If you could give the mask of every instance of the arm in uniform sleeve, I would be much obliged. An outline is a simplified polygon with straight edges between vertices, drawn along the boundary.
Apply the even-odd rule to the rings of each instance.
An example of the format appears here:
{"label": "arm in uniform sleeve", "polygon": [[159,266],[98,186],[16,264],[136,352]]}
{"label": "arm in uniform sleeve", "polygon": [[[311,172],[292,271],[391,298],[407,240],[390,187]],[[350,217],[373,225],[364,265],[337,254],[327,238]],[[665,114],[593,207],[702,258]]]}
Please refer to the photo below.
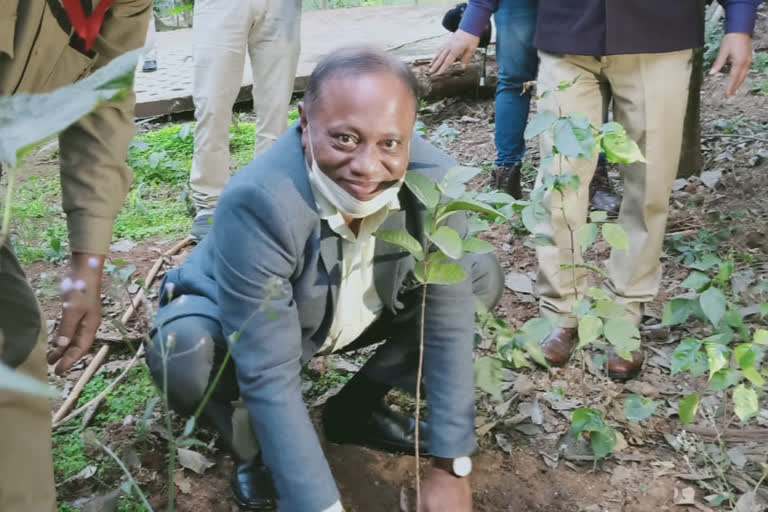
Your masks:
{"label": "arm in uniform sleeve", "polygon": [[[132,89],[120,99],[103,103],[92,112],[60,134],[60,154],[63,207],[67,215],[71,251],[75,253],[106,254],[111,240],[113,222],[129,190],[132,178],[132,172],[125,162],[129,145],[134,133],[134,119],[135,95]],[[102,66],[123,53],[143,46],[152,9],[152,0],[117,0],[107,12],[100,33],[93,46],[93,51],[98,53],[96,68]]]}
{"label": "arm in uniform sleeve", "polygon": [[742,33],[753,34],[756,18],[756,11],[762,0],[719,0],[725,9],[726,14],[725,29],[725,33]]}

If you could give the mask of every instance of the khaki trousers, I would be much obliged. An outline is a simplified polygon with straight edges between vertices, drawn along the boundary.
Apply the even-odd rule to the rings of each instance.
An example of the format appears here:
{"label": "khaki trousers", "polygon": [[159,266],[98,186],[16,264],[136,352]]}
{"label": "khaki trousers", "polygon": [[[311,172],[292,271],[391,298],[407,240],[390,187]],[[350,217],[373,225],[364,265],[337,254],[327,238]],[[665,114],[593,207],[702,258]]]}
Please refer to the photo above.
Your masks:
{"label": "khaki trousers", "polygon": [[[52,454],[51,427],[51,405],[48,398],[0,389],[0,512],[48,512],[56,509]],[[0,353],[2,360],[20,372],[44,382],[47,382],[47,367],[45,357],[47,341],[47,333],[44,319],[22,270],[10,248],[10,243],[0,246]]]}
{"label": "khaki trousers", "polygon": [[300,26],[301,0],[196,0],[194,8],[194,46],[193,91],[196,123],[194,133],[195,146],[190,178],[193,202],[198,209],[213,209],[230,176],[229,129],[232,118],[232,108],[241,86],[246,48],[248,52],[253,73],[253,110],[256,117],[255,128],[255,156],[265,151],[287,128],[287,115],[293,89],[300,48]]}
{"label": "khaki trousers", "polygon": [[[601,57],[540,53],[538,92],[553,91],[538,101],[539,110],[584,114],[598,127],[602,125],[603,99],[609,92],[613,97],[614,119],[624,126],[629,136],[637,142],[647,161],[620,166],[624,192],[618,221],[629,237],[629,251],[612,250],[608,264],[608,277],[605,286],[626,309],[636,324],[642,319],[643,304],[652,300],[658,292],[661,276],[660,255],[664,236],[671,190],[677,172],[691,69],[691,49],[669,53],[620,55]],[[572,311],[577,289],[580,295],[588,285],[585,269],[562,269],[563,265],[571,265],[571,245],[568,224],[575,230],[585,223],[589,204],[589,188],[598,156],[596,152],[591,159],[568,159],[557,157],[547,167],[542,166],[537,181],[538,186],[547,173],[576,173],[581,180],[578,190],[570,189],[563,194],[566,207],[565,219],[561,211],[562,200],[559,193],[548,194],[544,200],[552,219],[542,222],[536,230],[554,240],[554,245],[538,247],[539,272],[537,283],[541,313],[565,327],[576,326]],[[541,136],[541,155],[551,154],[553,141],[548,132]],[[573,80],[578,74],[579,78],[573,86],[563,91],[555,90],[560,82]],[[576,239],[576,264],[582,262],[580,245]]]}

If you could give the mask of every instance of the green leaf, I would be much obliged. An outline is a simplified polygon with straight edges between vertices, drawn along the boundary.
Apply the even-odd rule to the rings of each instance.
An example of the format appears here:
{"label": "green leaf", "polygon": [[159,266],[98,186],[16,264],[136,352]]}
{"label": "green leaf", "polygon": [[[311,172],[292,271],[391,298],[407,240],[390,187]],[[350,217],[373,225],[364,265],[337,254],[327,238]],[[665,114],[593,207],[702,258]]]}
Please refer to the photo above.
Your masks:
{"label": "green leaf", "polygon": [[586,291],[584,292],[586,296],[592,298],[596,300],[612,300],[611,296],[606,293],[606,292],[599,288],[593,287],[588,287]]}
{"label": "green leaf", "polygon": [[542,349],[539,343],[534,342],[530,339],[526,339],[523,345],[523,347],[530,357],[538,364],[543,367],[548,368],[549,364],[547,361]]}
{"label": "green leaf", "polygon": [[696,415],[698,409],[700,397],[696,392],[685,396],[680,402],[678,412],[681,424],[686,425],[692,422]]}
{"label": "green leaf", "polygon": [[471,234],[489,230],[490,229],[490,225],[488,221],[480,218],[477,216],[470,216],[467,221],[467,225],[468,231]]}
{"label": "green leaf", "polygon": [[617,442],[616,431],[612,428],[608,426],[598,431],[592,432],[590,436],[590,442],[594,457],[598,460],[605,457],[613,452]]}
{"label": "green leaf", "polygon": [[408,171],[405,176],[405,183],[409,189],[419,200],[423,204],[429,209],[434,209],[438,204],[440,198],[440,194],[435,183],[425,175],[417,171]]}
{"label": "green leaf", "polygon": [[583,130],[574,119],[568,118],[562,118],[554,122],[553,129],[553,142],[557,152],[567,157],[580,158],[589,158],[593,154],[594,148],[594,136],[589,129]]}
{"label": "green leaf", "polygon": [[762,301],[759,303],[760,315],[762,317],[764,317],[768,315],[768,301]]}
{"label": "green leaf", "polygon": [[545,317],[536,317],[526,321],[520,329],[528,340],[532,341],[536,344],[540,343],[543,339],[551,333],[554,327],[551,321]]}
{"label": "green leaf", "polygon": [[708,253],[703,255],[700,259],[689,266],[694,269],[704,271],[708,271],[713,267],[722,263],[722,260],[714,254]]}
{"label": "green leaf", "polygon": [[691,300],[682,298],[675,298],[665,304],[662,316],[662,324],[668,326],[678,325],[686,322],[692,313]]}
{"label": "green leaf", "polygon": [[558,116],[554,112],[548,111],[540,111],[528,121],[524,133],[524,139],[530,139],[537,136],[551,127],[554,122],[558,120]]}
{"label": "green leaf", "polygon": [[597,210],[599,211],[594,211],[590,212],[589,217],[590,221],[593,223],[598,223],[605,222],[607,219],[608,215],[606,211],[601,211]]}
{"label": "green leaf", "polygon": [[741,421],[745,422],[755,416],[759,413],[759,406],[757,393],[754,389],[745,387],[745,385],[741,384],[733,390],[733,403],[734,411]]}
{"label": "green leaf", "polygon": [[748,379],[755,387],[760,388],[765,384],[765,379],[761,375],[757,369],[753,367],[750,367],[742,369],[743,376]]}
{"label": "green leaf", "polygon": [[646,398],[635,394],[631,394],[624,400],[624,411],[626,416],[629,421],[638,422],[643,420],[649,417],[653,414],[660,403],[649,398]]}
{"label": "green leaf", "polygon": [[502,374],[503,362],[499,359],[493,357],[485,356],[477,359],[474,364],[474,378],[475,386],[490,394],[497,402],[502,400],[501,388],[502,382]]}
{"label": "green leaf", "polygon": [[733,273],[734,265],[732,259],[729,259],[720,264],[718,273],[715,279],[721,286],[726,286],[728,281]]}
{"label": "green leaf", "polygon": [[601,319],[592,315],[585,315],[580,318],[578,322],[578,333],[579,341],[577,349],[580,349],[596,340],[602,333],[603,327],[603,323]]}
{"label": "green leaf", "polygon": [[623,163],[646,162],[636,142],[627,136],[626,130],[619,123],[613,122],[609,122],[604,124],[601,128],[600,146],[608,161],[614,163]]}
{"label": "green leaf", "polygon": [[588,314],[590,314],[592,309],[590,301],[586,299],[581,299],[574,304],[572,308],[572,312],[579,319]]}
{"label": "green leaf", "polygon": [[682,371],[688,371],[696,365],[698,358],[704,356],[700,350],[702,345],[701,341],[691,338],[686,338],[678,345],[672,355],[671,366],[670,370],[672,377]]}
{"label": "green leaf", "polygon": [[579,240],[581,246],[583,250],[587,249],[596,241],[598,234],[598,228],[597,224],[593,223],[586,223],[581,226],[577,231],[577,236]]}
{"label": "green leaf", "polygon": [[398,246],[409,252],[416,260],[421,261],[424,259],[424,253],[421,245],[413,236],[406,232],[401,230],[381,230],[374,233],[374,236],[378,239]]}
{"label": "green leaf", "polygon": [[740,382],[742,378],[741,374],[737,371],[730,368],[723,368],[715,373],[711,378],[709,384],[709,389],[713,391],[718,391],[726,389]]}
{"label": "green leaf", "polygon": [[524,208],[521,213],[521,217],[525,228],[531,233],[536,233],[538,224],[550,218],[549,211],[540,203],[532,203]]}
{"label": "green leaf", "polygon": [[441,183],[444,187],[448,188],[453,185],[463,185],[465,184],[482,171],[482,169],[478,167],[455,166],[449,169],[446,173]]}
{"label": "green leaf", "polygon": [[183,432],[182,437],[187,437],[191,434],[195,427],[196,421],[195,416],[191,416],[187,421],[185,424],[185,427]]}
{"label": "green leaf", "polygon": [[485,253],[489,253],[494,251],[494,246],[488,242],[474,237],[470,237],[463,240],[462,244],[464,252],[481,254]]}
{"label": "green leaf", "polygon": [[589,408],[578,408],[574,410],[571,419],[571,432],[577,437],[584,432],[594,432],[599,431],[605,428],[605,424],[601,412],[595,409]]}
{"label": "green leaf", "polygon": [[604,329],[604,335],[615,348],[618,355],[625,359],[630,360],[632,359],[631,351],[639,349],[640,345],[640,336],[638,328],[628,320],[614,319],[609,319],[605,322]]}
{"label": "green leaf", "polygon": [[126,90],[130,86],[138,57],[142,50],[135,50],[117,57],[85,78],[73,84],[47,93],[37,94],[21,93],[0,97],[0,163],[12,167],[16,166],[17,159],[38,144],[54,136],[74,123],[94,109],[99,103],[109,100]]}
{"label": "green leaf", "polygon": [[725,314],[726,310],[727,299],[721,290],[713,286],[712,286],[700,295],[699,302],[703,312],[712,324],[713,326],[717,327]]}
{"label": "green leaf", "polygon": [[680,285],[681,287],[691,289],[698,292],[699,291],[709,284],[710,280],[708,276],[704,273],[699,271],[692,271]]}
{"label": "green leaf", "polygon": [[625,231],[620,225],[612,223],[602,223],[602,234],[604,239],[614,248],[619,250],[628,251],[629,249],[629,241]]}
{"label": "green leaf", "polygon": [[627,318],[627,311],[625,306],[609,298],[607,299],[603,299],[597,300],[594,304],[594,309],[597,315],[603,318],[612,318],[623,319]]}
{"label": "green leaf", "polygon": [[709,363],[710,378],[720,370],[728,366],[728,355],[730,351],[727,346],[715,343],[706,343],[705,347]]}
{"label": "green leaf", "polygon": [[[426,282],[430,284],[434,284],[449,285],[461,283],[466,279],[466,272],[462,267],[454,263],[434,263],[429,265]],[[417,269],[420,265],[416,265]]]}
{"label": "green leaf", "polygon": [[1,362],[0,363],[0,389],[15,392],[41,396],[53,398],[59,396],[55,388],[49,387],[47,383],[24,374],[20,373]]}
{"label": "green leaf", "polygon": [[768,330],[758,329],[754,332],[753,342],[760,345],[768,345]]}
{"label": "green leaf", "polygon": [[438,223],[454,212],[463,211],[470,211],[500,217],[504,217],[503,214],[489,205],[476,200],[463,198],[465,199],[456,199],[449,202],[440,208],[438,217],[437,219]]}
{"label": "green leaf", "polygon": [[427,235],[430,240],[449,257],[453,259],[460,259],[463,255],[463,243],[458,233],[452,228],[445,226],[441,226],[433,233]]}

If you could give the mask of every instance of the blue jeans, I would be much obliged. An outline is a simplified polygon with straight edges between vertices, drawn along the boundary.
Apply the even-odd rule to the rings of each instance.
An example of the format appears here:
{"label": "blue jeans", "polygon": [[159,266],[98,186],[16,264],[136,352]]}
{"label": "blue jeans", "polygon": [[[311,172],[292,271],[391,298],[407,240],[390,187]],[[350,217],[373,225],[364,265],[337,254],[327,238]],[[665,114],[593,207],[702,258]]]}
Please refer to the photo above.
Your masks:
{"label": "blue jeans", "polygon": [[538,66],[537,50],[532,46],[536,22],[538,0],[500,0],[498,9],[494,16],[497,33],[496,38],[496,56],[499,69],[495,100],[495,142],[497,150],[496,166],[514,166],[522,161],[525,151],[525,141],[523,136],[528,116],[531,96],[530,92],[521,95],[523,83],[535,80]]}

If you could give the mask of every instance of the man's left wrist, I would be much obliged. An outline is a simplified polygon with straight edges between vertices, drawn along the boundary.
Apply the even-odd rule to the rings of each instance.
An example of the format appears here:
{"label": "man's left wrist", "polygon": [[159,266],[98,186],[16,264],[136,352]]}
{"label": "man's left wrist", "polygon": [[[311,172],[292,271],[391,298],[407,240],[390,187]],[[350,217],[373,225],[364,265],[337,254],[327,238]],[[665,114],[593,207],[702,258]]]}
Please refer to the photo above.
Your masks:
{"label": "man's left wrist", "polygon": [[470,475],[472,468],[472,462],[469,456],[454,457],[456,458],[433,457],[433,465],[434,467],[447,472],[452,475],[458,478],[464,478]]}

